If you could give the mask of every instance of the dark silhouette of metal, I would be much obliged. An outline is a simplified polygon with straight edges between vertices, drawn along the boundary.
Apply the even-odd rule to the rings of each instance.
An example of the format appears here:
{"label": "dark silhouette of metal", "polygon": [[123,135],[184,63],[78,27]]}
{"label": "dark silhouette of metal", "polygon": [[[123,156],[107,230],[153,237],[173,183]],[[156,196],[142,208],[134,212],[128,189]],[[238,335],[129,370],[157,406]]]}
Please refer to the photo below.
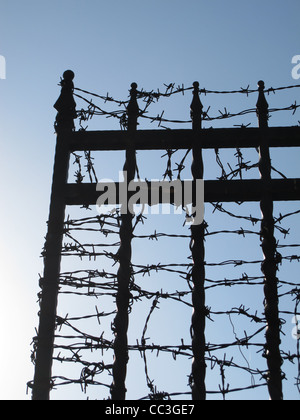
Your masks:
{"label": "dark silhouette of metal", "polygon": [[[206,394],[205,377],[206,373],[205,350],[206,343],[205,338],[206,310],[205,303],[205,291],[204,287],[205,281],[205,255],[204,240],[205,222],[200,225],[193,225],[191,228],[191,241],[190,248],[192,253],[193,263],[192,275],[193,287],[192,300],[194,311],[192,318],[192,346],[194,358],[192,365],[192,396],[194,400],[206,400]],[[201,135],[203,106],[200,100],[199,93],[199,82],[194,82],[193,100],[191,106],[192,128],[195,136]],[[193,159],[191,169],[193,180],[204,179],[204,167],[202,153],[201,144],[198,144],[193,147]],[[196,208],[196,203],[193,203],[193,207]]]}
{"label": "dark silhouette of metal", "polygon": [[[280,346],[280,324],[278,310],[276,243],[274,237],[273,202],[300,200],[300,179],[271,179],[270,147],[300,147],[300,127],[268,128],[268,106],[264,93],[264,83],[259,81],[259,96],[257,104],[258,128],[202,130],[203,107],[199,97],[199,83],[195,81],[191,106],[192,130],[136,130],[140,110],[137,101],[137,84],[131,84],[131,97],[127,109],[127,131],[74,131],[74,120],[76,116],[76,106],[73,96],[73,72],[65,71],[61,86],[61,94],[55,105],[57,112],[56,125],[57,139],[49,220],[45,248],[44,274],[42,284],[40,322],[36,343],[36,362],[32,396],[36,400],[48,400],[52,386],[51,374],[62,244],[64,229],[65,205],[90,205],[95,204],[100,195],[95,184],[71,184],[67,182],[70,152],[98,150],[123,150],[127,153],[124,168],[127,173],[127,183],[134,179],[136,172],[136,150],[191,149],[193,153],[192,172],[193,180],[203,179],[204,169],[202,149],[241,148],[258,148],[260,155],[259,169],[261,174],[261,180],[239,180],[205,181],[205,202],[260,202],[263,219],[261,227],[262,248],[264,255],[262,270],[265,277],[265,313],[267,322],[265,355],[268,363],[268,383],[271,400],[282,400],[282,380]],[[113,326],[115,335],[114,348],[113,382],[111,388],[112,399],[121,400],[126,398],[126,374],[128,359],[128,346],[127,339],[129,302],[130,298],[129,285],[132,276],[131,255],[131,244],[133,232],[132,215],[128,212],[122,215],[120,234],[120,246],[118,256],[119,268],[117,276],[118,290],[116,301],[117,311]],[[192,278],[193,288],[192,298],[194,309],[192,320],[192,343],[193,357],[191,382],[193,399],[202,400],[206,399],[205,380],[206,369],[205,362],[205,325],[206,315],[204,284],[205,280],[204,257],[204,235],[205,223],[191,228],[191,249],[193,260]],[[115,204],[121,204],[118,196]],[[149,183],[149,198],[151,192]]]}
{"label": "dark silhouette of metal", "polygon": [[[131,264],[131,259],[132,251],[131,244],[133,236],[133,213],[125,210],[121,208],[120,245],[118,254],[119,258],[119,269],[117,275],[118,287],[118,291],[116,299],[117,311],[113,327],[115,335],[114,349],[115,357],[113,368],[113,383],[111,389],[111,395],[113,400],[124,400],[126,395],[126,390],[125,383],[128,358],[128,347],[127,334],[129,318],[129,304],[130,296],[129,285],[132,273]],[[133,82],[130,93],[131,99],[127,107],[128,125],[128,134],[126,148],[126,159],[123,170],[127,175],[127,184],[134,180],[136,169],[136,152],[133,146],[133,140],[137,125],[139,110],[137,102],[137,85]]]}
{"label": "dark silhouette of metal", "polygon": [[65,211],[65,197],[68,174],[70,152],[66,136],[74,130],[74,119],[76,116],[76,104],[73,97],[73,83],[74,73],[71,71],[66,71],[63,76],[61,94],[55,105],[55,107],[58,112],[55,125],[57,135],[57,139],[53,177],[51,199],[48,226],[48,231],[45,244],[44,273],[41,286],[42,292],[39,317],[40,319],[37,341],[36,362],[32,396],[34,400],[48,400],[51,387],[51,374],[55,328],[56,322],[58,287],[60,271],[62,241],[63,239]]}
{"label": "dark silhouette of metal", "polygon": [[261,225],[261,230],[262,248],[264,256],[264,261],[262,264],[262,271],[265,277],[264,294],[265,292],[265,314],[267,322],[266,339],[265,355],[269,369],[267,378],[270,396],[272,400],[283,400],[282,383],[282,373],[281,368],[283,361],[280,352],[280,331],[281,325],[279,316],[278,281],[276,275],[278,263],[276,256],[276,241],[274,234],[273,201],[271,191],[271,162],[269,149],[269,145],[264,134],[264,130],[268,129],[268,105],[264,93],[265,85],[262,80],[258,84],[259,90],[259,96],[257,104],[257,112],[259,124],[261,131],[260,135],[261,143],[259,147],[259,156],[260,154],[259,167],[263,188],[263,192],[260,203],[261,210],[263,218]]}

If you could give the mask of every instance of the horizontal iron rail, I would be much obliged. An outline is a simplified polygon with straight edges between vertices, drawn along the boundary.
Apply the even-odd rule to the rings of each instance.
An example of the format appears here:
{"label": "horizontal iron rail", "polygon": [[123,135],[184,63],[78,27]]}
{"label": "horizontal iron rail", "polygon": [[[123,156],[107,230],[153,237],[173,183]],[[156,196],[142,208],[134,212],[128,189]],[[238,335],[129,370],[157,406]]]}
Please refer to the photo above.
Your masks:
{"label": "horizontal iron rail", "polygon": [[300,127],[272,127],[268,128],[234,128],[204,129],[199,132],[195,132],[189,129],[175,130],[137,130],[132,137],[127,131],[79,131],[73,132],[67,135],[67,139],[71,151],[80,151],[87,150],[96,151],[125,150],[128,146],[132,147],[136,150],[155,150],[178,149],[187,149],[199,146],[203,149],[226,148],[250,148],[259,147],[262,139],[270,147],[300,147]]}
{"label": "horizontal iron rail", "polygon": [[[239,180],[223,181],[209,180],[204,182],[204,202],[259,202],[265,191],[262,181],[260,180]],[[66,205],[95,205],[98,198],[105,192],[96,191],[96,184],[92,183],[90,184],[68,184],[66,187]],[[300,200],[300,179],[272,179],[270,186],[270,191],[273,201],[295,201]],[[116,203],[108,203],[114,205],[119,204],[119,192],[120,188],[119,183],[115,183],[116,191]],[[148,195],[149,205],[151,205],[151,187],[149,182]],[[171,190],[171,204],[174,198]],[[131,192],[132,196],[136,192]],[[130,199],[130,192],[128,196]]]}

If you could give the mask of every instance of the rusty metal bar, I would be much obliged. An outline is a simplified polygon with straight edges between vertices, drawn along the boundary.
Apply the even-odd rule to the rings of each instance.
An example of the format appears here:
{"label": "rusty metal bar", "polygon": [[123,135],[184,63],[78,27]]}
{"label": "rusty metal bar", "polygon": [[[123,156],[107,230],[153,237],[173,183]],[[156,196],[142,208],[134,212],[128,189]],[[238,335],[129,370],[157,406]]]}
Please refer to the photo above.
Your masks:
{"label": "rusty metal bar", "polygon": [[[205,254],[204,241],[205,225],[204,220],[201,225],[191,225],[191,238],[190,249],[192,253],[193,262],[193,266],[191,274],[191,278],[193,283],[192,300],[194,311],[193,311],[191,331],[192,333],[192,345],[193,357],[192,370],[192,400],[206,400],[206,389],[205,380],[206,374],[205,351],[206,347],[205,336],[206,317],[205,298],[205,260],[204,262]],[[192,129],[195,135],[199,134],[202,128],[202,116],[203,106],[200,100],[199,91],[199,82],[194,82],[193,99],[191,106],[191,115],[193,124]],[[194,146],[192,150],[193,159],[191,169],[193,180],[204,179],[204,168],[201,144],[201,140],[198,145]],[[196,203],[193,201],[193,208],[196,208]]]}
{"label": "rusty metal bar", "polygon": [[276,252],[276,240],[274,236],[273,202],[271,191],[271,163],[268,140],[265,134],[268,129],[268,105],[264,93],[264,81],[258,82],[259,90],[259,96],[257,104],[257,112],[260,131],[261,129],[259,152],[260,156],[259,165],[259,169],[263,186],[263,193],[260,204],[262,215],[261,233],[262,247],[264,258],[262,265],[262,271],[265,277],[264,283],[265,305],[265,314],[267,322],[265,354],[269,370],[267,376],[268,387],[271,400],[283,400],[282,381],[282,372],[281,367],[283,362],[280,351],[280,343],[281,345],[280,333],[281,325],[279,317],[279,309],[278,286]]}
{"label": "rusty metal bar", "polygon": [[[126,396],[126,387],[125,383],[127,370],[127,366],[129,358],[128,353],[128,340],[127,335],[129,320],[129,315],[130,292],[129,288],[132,272],[131,262],[132,248],[131,244],[133,236],[133,223],[132,225],[133,214],[128,210],[128,202],[121,205],[120,247],[118,252],[119,262],[119,269],[117,274],[118,290],[116,299],[117,313],[113,325],[115,336],[114,347],[113,382],[111,388],[111,394],[112,400],[125,400]],[[134,179],[136,170],[136,152],[133,146],[134,138],[137,126],[137,121],[139,113],[139,108],[137,102],[137,83],[132,83],[130,92],[131,98],[127,108],[128,122],[128,133],[126,145],[126,158],[124,168],[124,174],[128,184]]]}
{"label": "rusty metal bar", "polygon": [[65,140],[65,134],[74,130],[74,119],[76,115],[75,109],[76,105],[73,96],[73,83],[74,73],[70,71],[66,71],[63,76],[61,94],[59,98],[54,106],[58,112],[55,125],[57,134],[57,139],[50,208],[48,227],[45,246],[44,269],[44,274],[41,283],[42,290],[41,297],[39,319],[39,326],[36,347],[35,374],[32,388],[32,400],[49,400],[52,386],[51,381],[51,376],[57,305],[61,257],[61,252],[63,236],[65,211],[65,192],[68,174],[69,158],[70,154],[67,142]]}

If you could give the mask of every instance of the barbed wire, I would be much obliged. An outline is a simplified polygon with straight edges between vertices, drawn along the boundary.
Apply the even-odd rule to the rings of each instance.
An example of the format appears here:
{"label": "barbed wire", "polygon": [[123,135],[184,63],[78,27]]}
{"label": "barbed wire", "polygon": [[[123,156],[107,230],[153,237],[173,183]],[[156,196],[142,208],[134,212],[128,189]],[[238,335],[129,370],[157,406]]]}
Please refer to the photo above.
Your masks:
{"label": "barbed wire", "polygon": [[[130,314],[137,302],[151,301],[150,309],[145,315],[144,325],[140,338],[128,345],[129,353],[139,353],[143,361],[146,386],[149,394],[139,399],[161,400],[191,396],[190,391],[176,392],[162,391],[151,374],[152,353],[158,358],[161,354],[170,355],[172,360],[179,358],[192,358],[192,346],[183,339],[177,344],[168,345],[152,342],[148,333],[152,318],[164,302],[173,302],[192,309],[191,296],[192,291],[191,276],[191,262],[171,264],[131,264],[132,272],[129,290],[131,298],[129,308]],[[238,392],[244,392],[267,386],[267,371],[252,367],[249,359],[243,349],[254,349],[264,357],[265,349],[264,335],[266,320],[264,315],[241,304],[230,309],[216,309],[206,306],[206,317],[211,323],[222,317],[228,318],[234,335],[234,341],[210,342],[206,344],[206,361],[213,373],[218,367],[220,381],[218,389],[208,389],[207,395],[219,395],[224,399]],[[76,325],[95,320],[100,327],[105,319],[110,320],[112,335],[114,331],[113,318],[117,310],[100,310],[95,304],[95,312],[79,316],[57,316],[57,332],[55,338],[55,353],[54,360],[60,364],[74,365],[79,367],[79,374],[77,378],[60,375],[53,376],[53,389],[71,385],[79,385],[82,392],[87,393],[90,387],[101,387],[105,390],[110,391],[109,379],[112,375],[112,358],[114,342],[113,337],[106,337],[108,331],[95,335],[86,332]],[[68,218],[65,223],[65,236],[68,241],[64,245],[62,255],[83,259],[87,257],[89,261],[102,258],[112,261],[112,268],[118,264],[118,254],[106,251],[107,247],[117,247],[119,242],[109,242],[110,235],[117,235],[120,222],[120,213],[112,215],[100,215],[78,219]],[[94,269],[73,271],[61,273],[60,280],[60,294],[90,298],[108,297],[115,300],[118,291],[117,272],[104,269]],[[206,291],[218,287],[264,287],[264,276],[254,276],[244,273],[240,277],[220,279],[206,279]],[[174,291],[158,290],[150,290],[140,285],[138,280],[160,272],[182,279],[183,288]],[[279,281],[279,285],[291,288],[280,295],[280,299],[290,297],[294,300],[294,310],[280,311],[280,316],[299,316],[300,290],[296,282]],[[155,232],[151,234],[134,234],[134,240],[162,240],[166,238],[189,240],[190,234],[173,234]],[[206,230],[206,238],[222,235],[235,234],[242,238],[251,235],[259,236],[261,232],[245,228],[210,232],[207,225]],[[250,264],[261,264],[262,260],[230,260],[205,264],[211,267],[222,267],[228,265],[238,267]],[[108,241],[101,243],[82,243],[73,235],[77,233],[98,233]],[[228,375],[234,369],[249,375],[249,383],[242,386],[232,386]],[[282,351],[283,360],[292,364],[297,363],[298,374],[295,385],[299,388],[299,340],[296,352]],[[285,255],[278,259],[278,264],[288,261],[299,260],[299,256]],[[243,317],[244,334],[239,336],[236,321]],[[279,215],[277,222],[281,222],[289,217],[297,215],[299,211]],[[243,220],[255,225],[261,220],[251,217],[242,216]],[[259,327],[247,334],[246,321]],[[281,249],[299,247],[300,244],[282,244]],[[87,357],[86,352],[98,355],[96,362]],[[217,210],[224,214],[223,207],[212,206],[212,212]],[[280,330],[284,333],[285,320],[281,318]],[[37,337],[33,340],[34,348],[32,358],[34,360]],[[234,349],[241,355],[241,361],[235,361],[237,355]],[[233,355],[228,358],[226,354],[231,348]],[[136,224],[136,229],[143,223],[140,219]],[[189,374],[188,385],[194,381]],[[103,248],[102,252],[97,252],[97,248]]]}
{"label": "barbed wire", "polygon": [[[140,351],[144,364],[146,383],[150,392],[146,398],[152,399],[161,398],[171,398],[172,396],[189,395],[189,393],[171,393],[159,391],[154,379],[150,377],[147,352],[170,352],[175,360],[177,356],[183,356],[186,351],[192,348],[185,345],[168,347],[157,345],[147,346],[145,337],[151,317],[156,310],[160,301],[167,300],[183,304],[190,308],[194,307],[190,302],[192,290],[191,279],[191,273],[192,263],[178,264],[159,264],[132,264],[132,280],[130,288],[131,297],[130,312],[134,303],[145,299],[149,300],[153,299],[152,305],[146,319],[141,340],[131,350]],[[264,326],[256,331],[253,336],[245,334],[244,338],[238,338],[233,321],[233,316],[241,316],[257,324],[266,325],[266,320],[264,316],[259,316],[257,311],[251,313],[250,308],[241,305],[227,310],[220,310],[216,311],[206,307],[206,318],[213,322],[215,317],[223,316],[228,317],[236,339],[233,343],[213,344],[207,347],[207,352],[224,350],[228,348],[237,347],[247,366],[236,365],[236,367],[249,373],[251,378],[251,386],[238,388],[230,391],[230,385],[225,382],[225,369],[234,365],[232,361],[224,364],[224,359],[213,359],[220,369],[221,384],[218,391],[224,399],[231,392],[236,392],[248,389],[256,389],[259,385],[255,384],[254,373],[261,375],[260,379],[265,380],[267,376],[266,372],[252,370],[248,361],[241,348],[258,347],[264,355],[266,344],[250,341],[264,330]],[[175,292],[157,291],[151,291],[138,287],[136,283],[139,276],[146,277],[161,272],[166,272],[184,280],[189,288]],[[88,257],[89,260],[104,257],[112,260],[115,266],[118,262],[118,253],[103,251],[98,252],[97,248],[119,247],[120,243],[116,242],[101,244],[78,244],[75,240],[74,244],[66,244],[62,251],[64,256],[73,256]],[[228,162],[225,166],[222,161],[218,150],[215,150],[216,162],[222,171],[219,180],[231,180],[237,177],[243,180],[243,174],[258,167],[258,162],[253,163],[245,159],[241,150],[237,148],[234,156],[237,162],[235,170]],[[252,286],[264,286],[264,276],[251,276],[244,273],[238,278],[228,278],[216,280],[206,279],[205,291],[219,287]],[[89,286],[88,295],[96,297],[103,296],[117,297],[116,273],[96,273],[97,277],[113,279],[113,282],[103,283],[91,282],[91,272],[88,279]],[[179,150],[167,150],[162,157],[167,157],[167,167],[163,177],[172,180],[174,176],[173,171],[178,173],[177,178],[181,179],[190,150],[185,151],[180,162],[175,164],[177,168],[173,169],[172,159]],[[216,231],[211,231],[206,223],[205,232],[205,238],[221,235],[237,235],[244,238],[249,235],[261,237],[260,230],[247,229],[242,227],[238,229],[224,229]],[[190,239],[190,234],[178,234],[154,231],[156,232],[140,235],[133,233],[133,239],[157,241],[164,238],[181,239]],[[236,214],[224,208],[224,204],[218,203],[212,203],[213,213],[217,211],[233,218],[249,222],[254,226],[262,222],[261,218]],[[220,267],[229,266],[240,267],[254,264],[261,265],[264,260],[242,260],[235,259],[216,262],[205,262],[206,267]],[[103,223],[100,223],[106,238],[118,234],[120,223],[120,216],[117,209],[116,214],[111,217],[108,228],[104,228]],[[86,222],[90,225],[94,223],[99,224],[101,218],[97,216],[94,220],[90,218],[80,221],[67,220],[68,231],[66,235],[73,240],[71,233],[81,229],[81,224]],[[291,231],[281,226],[282,221],[289,217],[297,215],[300,211],[296,211],[275,217],[275,229],[285,238]],[[299,346],[297,342],[297,355],[282,351],[282,358],[292,363],[298,362],[298,372],[297,383],[299,388]],[[282,265],[284,261],[299,261],[300,255],[282,255],[277,251],[275,258],[278,266]],[[278,281],[278,285],[292,286],[291,290],[280,296],[300,296],[295,282]],[[281,244],[278,240],[276,249],[299,248],[300,244]],[[295,311],[280,311],[280,315],[299,316],[298,305]],[[82,278],[78,287],[78,279],[67,285],[76,289],[82,286]],[[272,166],[272,170],[285,179],[285,175]],[[137,218],[135,228],[143,220]],[[88,227],[89,231],[97,231],[98,227],[94,228]],[[281,318],[281,332],[285,321]],[[144,346],[141,351],[140,343]],[[189,383],[194,379],[190,378]]]}
{"label": "barbed wire", "polygon": [[[78,93],[74,93],[75,96],[88,104],[88,108],[79,110],[77,112],[78,117],[81,130],[86,130],[87,126],[83,128],[82,123],[91,119],[95,116],[104,116],[107,118],[118,118],[121,129],[127,129],[127,122],[126,107],[129,103],[129,99],[125,101],[115,99],[107,93],[106,95],[101,95],[81,89],[75,87],[75,92],[80,92],[98,99],[102,100],[104,104],[113,103],[124,109],[120,109],[111,111],[102,108]],[[195,88],[191,87],[185,88],[183,84],[176,87],[175,83],[164,84],[165,92],[161,92],[160,89],[149,91],[139,90],[136,98],[142,99],[145,104],[144,108],[140,110],[139,117],[148,120],[152,123],[157,122],[159,127],[171,129],[168,127],[164,127],[161,123],[176,124],[191,124],[191,119],[187,120],[170,119],[164,117],[165,111],[155,116],[151,116],[147,115],[148,109],[153,102],[158,102],[160,98],[168,98],[179,93],[184,95],[185,92],[190,91]],[[240,117],[251,114],[256,114],[257,108],[252,108],[233,113],[228,111],[227,107],[222,110],[218,110],[219,114],[214,116],[209,116],[210,106],[207,110],[202,112],[202,120],[209,122],[223,120],[236,117]],[[250,89],[249,84],[248,87],[237,90],[220,91],[216,90],[199,89],[200,94],[204,95],[213,94],[221,95],[232,94],[245,94],[247,97],[252,94],[258,92],[258,89]],[[274,113],[285,111],[292,111],[293,116],[300,106],[296,100],[294,103],[285,107],[269,109],[269,117]],[[265,89],[264,92],[269,95],[273,93],[299,88],[300,85],[282,86],[281,87]],[[250,124],[241,124],[236,127],[247,128]]]}
{"label": "barbed wire", "polygon": [[[184,95],[184,92],[191,91],[195,88],[193,86],[185,88],[183,83],[182,85],[174,83],[164,84],[165,91],[161,92],[159,88],[155,90],[148,91],[144,91],[143,89],[138,92],[138,98],[152,98],[157,100],[161,97],[169,97],[180,93]],[[204,95],[211,94],[218,94],[222,95],[227,94],[244,94],[247,96],[258,92],[258,88],[254,89],[250,89],[250,85],[248,85],[247,88],[242,88],[235,90],[227,90],[223,91],[217,90],[211,90],[203,88],[199,88],[199,93]],[[107,93],[106,95],[101,95],[85,90],[78,88],[74,88],[75,91],[81,92],[90,96],[96,97],[104,101],[104,103],[109,102],[114,102],[120,106],[125,105],[130,101],[128,100],[124,101],[116,100],[111,96]],[[291,85],[287,86],[283,86],[281,87],[264,89],[264,93],[268,94],[275,93],[279,91],[288,90],[298,88],[300,88],[300,85]]]}
{"label": "barbed wire", "polygon": [[[88,264],[87,268],[77,270],[71,269],[61,272],[59,282],[59,298],[66,296],[69,302],[78,302],[77,298],[88,301],[88,307],[70,303],[65,315],[57,315],[53,359],[60,367],[59,375],[53,374],[52,389],[77,385],[84,394],[93,386],[103,390],[103,398],[110,392],[113,369],[116,302],[118,291],[117,270],[120,260],[119,251],[120,243],[119,234],[121,223],[120,210],[117,205],[113,212],[78,218],[67,217],[64,228],[64,240],[61,254],[64,264],[73,266],[73,261],[80,260],[81,264]],[[244,259],[236,257],[217,261],[208,260],[204,263],[207,270],[204,289],[208,293],[221,291],[222,299],[219,303],[210,298],[205,307],[205,318],[212,325],[221,325],[222,335],[219,339],[211,332],[205,346],[205,361],[213,379],[208,385],[207,394],[224,399],[239,392],[248,392],[267,387],[268,371],[263,361],[268,351],[265,340],[266,318],[263,302],[248,306],[246,298],[235,305],[223,298],[224,291],[242,289],[245,296],[253,290],[261,294],[266,278],[256,270],[264,263],[262,257],[252,257],[248,255]],[[194,379],[190,371],[186,373],[186,390],[163,390],[163,381],[158,380],[152,370],[153,358],[163,357],[171,361],[184,360],[191,364],[193,353],[191,341],[193,337],[192,329],[182,338],[174,331],[173,343],[166,343],[155,335],[159,323],[166,324],[161,313],[167,305],[176,305],[176,313],[182,314],[186,311],[191,314],[193,309],[192,296],[193,288],[191,255],[187,254],[180,261],[132,262],[130,266],[129,299],[128,313],[133,314],[138,307],[140,335],[135,327],[135,339],[131,333],[128,349],[129,356],[136,362],[135,355],[139,355],[142,361],[144,373],[144,387],[135,386],[135,399],[165,400],[190,397]],[[278,277],[279,302],[288,302],[279,309],[279,327],[283,343],[281,354],[284,364],[296,365],[295,385],[300,393],[300,339],[295,340],[295,349],[291,349],[291,342],[285,339],[288,334],[287,317],[295,317],[297,332],[299,328],[300,287],[297,280]],[[262,234],[260,226],[262,218],[236,211],[220,202],[208,204],[212,216],[231,218],[231,227],[211,230],[208,221],[204,222],[204,240],[217,242],[222,238],[235,237],[260,241]],[[87,130],[83,125],[95,116],[118,119],[121,129],[127,129],[128,121],[126,111],[127,101],[117,100],[108,94],[100,95],[75,87],[75,96],[86,104],[88,108],[77,111],[80,130]],[[274,216],[275,230],[278,236],[274,261],[278,270],[288,263],[300,262],[300,243],[284,241],[292,232],[283,223],[300,214],[299,209]],[[140,117],[163,128],[162,123],[191,123],[191,120],[166,119],[163,111],[155,117],[148,116],[149,106],[163,98],[185,93],[195,88],[171,83],[164,85],[164,91],[138,91],[138,98],[144,102],[144,108],[140,110]],[[191,236],[184,221],[182,233],[152,230],[145,232],[146,216],[140,215],[134,218],[132,240],[141,244],[162,242],[166,240],[190,242]],[[215,162],[220,173],[215,179],[222,180],[244,179],[245,174],[258,168],[258,161],[248,160],[240,149],[236,148],[234,154],[236,166],[223,160],[219,150],[215,150]],[[94,159],[89,151],[83,154],[72,153],[75,182],[81,184],[87,178],[90,183],[98,183]],[[163,179],[181,179],[192,151],[187,149],[178,159],[179,151],[169,149],[160,157],[167,159]],[[209,116],[210,107],[201,115],[204,121],[216,121],[253,114],[258,111],[253,108],[231,114],[226,107],[214,117]],[[200,89],[202,95],[217,94],[221,95],[234,94],[250,95],[259,91],[248,86],[237,90],[223,91]],[[120,109],[111,111],[94,103],[82,95],[88,95],[107,104],[117,105]],[[294,115],[300,106],[295,103],[285,108],[269,108],[269,114],[291,110]],[[270,94],[300,87],[298,85],[266,89],[265,93]],[[34,364],[39,337],[37,333],[33,339],[32,360]],[[283,178],[287,177],[272,165],[272,171]],[[90,302],[101,298],[101,304],[94,305],[94,312]],[[65,375],[60,366],[68,366]],[[157,287],[156,278],[164,280]],[[234,222],[248,225],[235,227]],[[240,128],[245,129],[250,125],[241,124]],[[41,256],[47,256],[44,248]],[[43,288],[43,277],[39,282]],[[42,296],[41,292],[38,296],[40,302]]]}

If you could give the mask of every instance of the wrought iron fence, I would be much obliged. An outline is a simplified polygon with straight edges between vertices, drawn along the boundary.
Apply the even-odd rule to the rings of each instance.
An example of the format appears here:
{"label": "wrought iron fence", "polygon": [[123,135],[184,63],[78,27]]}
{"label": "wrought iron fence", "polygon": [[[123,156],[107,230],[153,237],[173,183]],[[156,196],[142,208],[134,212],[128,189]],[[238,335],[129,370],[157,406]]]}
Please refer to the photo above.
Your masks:
{"label": "wrought iron fence", "polygon": [[[296,150],[300,145],[300,126],[269,127],[269,116],[275,113],[289,111],[294,115],[300,106],[296,103],[280,108],[270,108],[265,96],[300,87],[294,86],[266,89],[263,82],[259,82],[258,89],[243,88],[233,91],[214,91],[201,88],[198,82],[187,88],[182,85],[166,84],[163,90],[145,91],[132,84],[129,99],[124,101],[74,88],[72,71],[66,71],[61,82],[62,92],[55,106],[58,112],[56,121],[57,143],[48,229],[43,255],[46,268],[40,280],[40,325],[33,343],[32,359],[35,364],[35,378],[29,383],[34,399],[48,399],[52,390],[61,388],[70,399],[82,391],[94,399],[184,399],[203,400],[207,398],[268,398],[280,400],[293,397],[299,386],[300,359],[299,346],[299,290],[296,265],[300,258],[298,233],[300,189],[300,178],[288,176],[274,164],[270,154],[274,150]],[[202,224],[187,226],[191,215],[185,207],[183,215],[160,216],[152,213],[149,200],[148,213],[133,214],[122,212],[122,203],[118,195],[112,208],[104,214],[96,213],[95,206],[100,193],[96,183],[107,175],[102,171],[108,151],[118,155],[117,164],[125,157],[123,171],[127,173],[127,183],[135,179],[155,177],[159,156],[164,168],[160,175],[166,180],[205,179],[205,219]],[[242,95],[250,101],[255,94],[259,96],[256,106],[233,114],[226,108],[214,116],[202,103],[211,95]],[[191,120],[167,119],[163,110],[155,116],[149,115],[152,104],[181,95],[190,100]],[[203,125],[251,115],[258,118],[258,128],[253,128],[243,122],[231,128],[203,128]],[[115,131],[88,131],[86,124],[98,116],[114,118],[121,127]],[[159,125],[157,129],[138,129],[139,120]],[[74,182],[69,182],[69,164],[73,170]],[[74,97],[87,107],[78,110]],[[77,118],[78,130],[73,123]]]}

